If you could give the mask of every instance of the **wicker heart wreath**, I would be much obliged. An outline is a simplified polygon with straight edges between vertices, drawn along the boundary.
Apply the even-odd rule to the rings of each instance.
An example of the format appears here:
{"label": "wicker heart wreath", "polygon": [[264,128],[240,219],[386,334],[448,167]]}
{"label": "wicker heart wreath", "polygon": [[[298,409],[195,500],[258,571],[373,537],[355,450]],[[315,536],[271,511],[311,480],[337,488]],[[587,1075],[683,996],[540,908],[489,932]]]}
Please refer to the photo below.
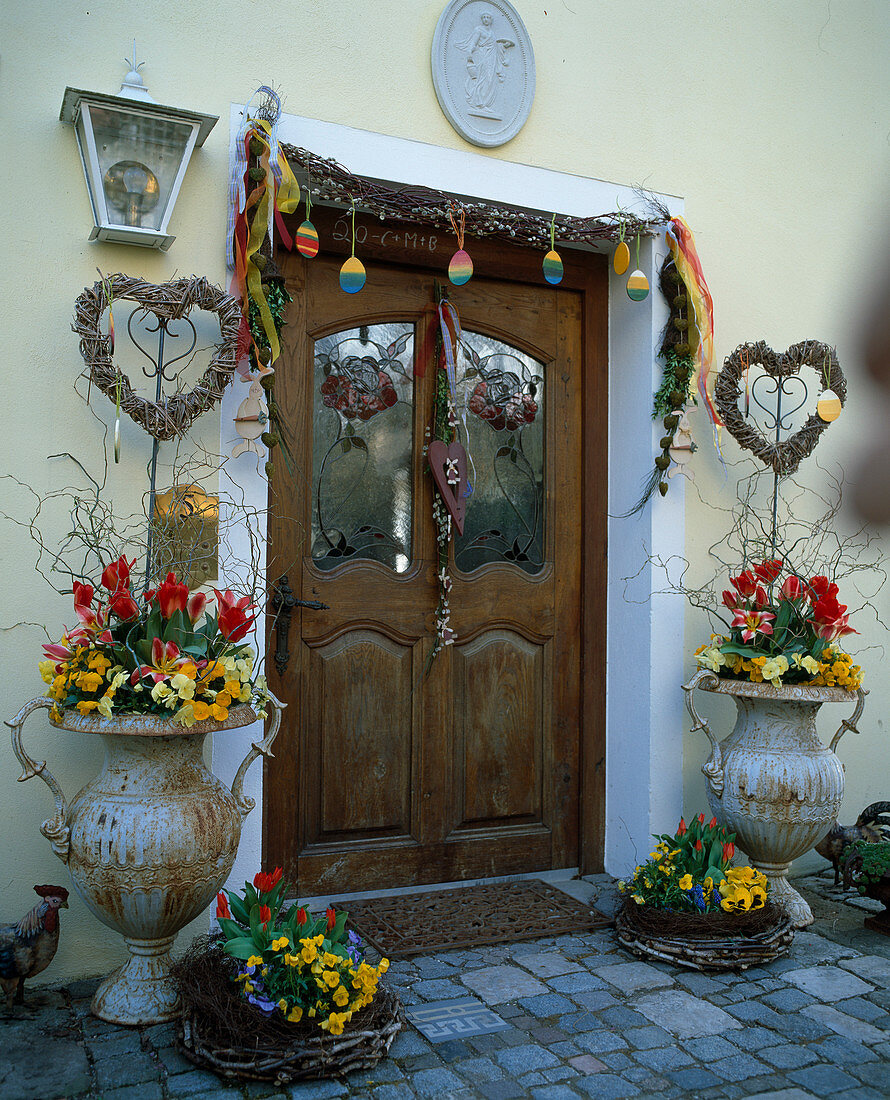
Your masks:
{"label": "wicker heart wreath", "polygon": [[[234,373],[241,309],[238,301],[202,277],[183,278],[158,285],[148,283],[136,277],[114,274],[86,289],[76,300],[73,331],[80,336],[80,348],[90,380],[115,403],[120,399],[120,407],[151,436],[162,441],[183,435],[196,418],[219,402]],[[165,323],[185,316],[194,308],[217,314],[221,337],[206,371],[190,391],[176,393],[159,401],[151,401],[136,395],[127,377],[113,362],[113,336],[101,331],[101,318],[110,303],[120,300],[133,301]]]}
{"label": "wicker heart wreath", "polygon": [[846,399],[846,382],[834,350],[826,344],[815,341],[804,341],[793,346],[783,353],[777,353],[762,341],[742,345],[727,357],[715,383],[714,392],[716,407],[725,427],[741,446],[750,451],[780,476],[794,473],[802,461],[812,453],[828,424],[813,411],[799,430],[786,439],[778,442],[770,439],[755,425],[746,421],[739,410],[742,376],[748,368],[760,365],[766,374],[780,382],[784,378],[799,374],[802,367],[812,367],[826,388],[833,390],[843,406]]}

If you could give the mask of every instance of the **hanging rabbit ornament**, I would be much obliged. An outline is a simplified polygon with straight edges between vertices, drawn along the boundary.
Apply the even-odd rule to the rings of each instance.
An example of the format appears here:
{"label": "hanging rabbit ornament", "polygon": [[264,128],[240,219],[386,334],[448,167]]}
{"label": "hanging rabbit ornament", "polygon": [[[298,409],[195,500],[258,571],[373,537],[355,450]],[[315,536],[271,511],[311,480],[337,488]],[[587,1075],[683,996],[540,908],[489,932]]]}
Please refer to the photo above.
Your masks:
{"label": "hanging rabbit ornament", "polygon": [[319,250],[319,242],[317,230],[310,219],[311,201],[308,180],[305,190],[306,216],[297,231],[294,238],[298,252],[306,258],[312,258],[316,256]]}
{"label": "hanging rabbit ornament", "polygon": [[459,222],[455,220],[453,206],[449,213],[451,223],[457,237],[458,249],[451,258],[448,269],[448,276],[452,284],[459,286],[469,281],[473,274],[473,262],[468,253],[464,250],[465,214],[463,208],[460,209]]}
{"label": "hanging rabbit ornament", "polygon": [[627,271],[630,260],[630,252],[624,238],[626,222],[624,215],[619,206],[619,242],[615,250],[613,257],[613,269],[617,275],[622,275]]}
{"label": "hanging rabbit ornament", "polygon": [[542,262],[542,268],[545,279],[549,283],[555,285],[561,282],[564,272],[563,264],[559,254],[555,249],[555,223],[556,213],[552,217],[550,231],[550,249],[545,256]]}
{"label": "hanging rabbit ornament", "polygon": [[649,282],[646,276],[639,266],[640,261],[639,257],[640,253],[640,236],[638,232],[636,239],[636,267],[631,273],[627,280],[626,291],[629,298],[634,301],[642,301],[649,295]]}
{"label": "hanging rabbit ornament", "polygon": [[341,289],[348,294],[354,294],[360,291],[366,282],[366,273],[363,264],[355,255],[355,202],[352,198],[352,237],[351,241],[352,249],[351,255],[343,264],[341,268],[339,278]]}
{"label": "hanging rabbit ornament", "polygon": [[824,387],[817,400],[817,415],[824,422],[829,423],[837,419],[841,412],[842,404],[838,395],[829,387],[830,355],[826,353],[825,362],[823,366],[823,377]]}

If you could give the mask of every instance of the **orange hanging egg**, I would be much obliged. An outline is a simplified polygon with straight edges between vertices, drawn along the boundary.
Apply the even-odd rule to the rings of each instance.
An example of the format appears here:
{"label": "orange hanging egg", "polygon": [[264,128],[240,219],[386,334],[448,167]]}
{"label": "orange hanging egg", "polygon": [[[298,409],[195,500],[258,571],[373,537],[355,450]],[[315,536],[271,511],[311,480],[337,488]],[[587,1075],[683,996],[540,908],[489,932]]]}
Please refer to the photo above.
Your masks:
{"label": "orange hanging egg", "polygon": [[617,246],[613,258],[613,267],[616,274],[621,275],[628,269],[630,258],[630,251],[628,245],[622,240]]}

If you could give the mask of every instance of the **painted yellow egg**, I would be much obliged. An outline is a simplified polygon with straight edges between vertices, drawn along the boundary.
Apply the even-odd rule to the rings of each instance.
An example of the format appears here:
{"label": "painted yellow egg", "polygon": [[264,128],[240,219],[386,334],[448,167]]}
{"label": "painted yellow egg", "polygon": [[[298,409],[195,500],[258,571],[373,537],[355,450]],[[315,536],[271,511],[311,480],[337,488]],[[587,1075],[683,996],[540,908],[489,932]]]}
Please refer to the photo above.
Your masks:
{"label": "painted yellow egg", "polygon": [[825,389],[820,395],[817,402],[817,413],[820,419],[826,422],[833,422],[840,414],[842,406],[839,398],[833,390],[829,389]]}
{"label": "painted yellow egg", "polygon": [[616,274],[621,275],[628,269],[630,258],[630,251],[627,244],[622,241],[617,246],[613,258],[613,267]]}

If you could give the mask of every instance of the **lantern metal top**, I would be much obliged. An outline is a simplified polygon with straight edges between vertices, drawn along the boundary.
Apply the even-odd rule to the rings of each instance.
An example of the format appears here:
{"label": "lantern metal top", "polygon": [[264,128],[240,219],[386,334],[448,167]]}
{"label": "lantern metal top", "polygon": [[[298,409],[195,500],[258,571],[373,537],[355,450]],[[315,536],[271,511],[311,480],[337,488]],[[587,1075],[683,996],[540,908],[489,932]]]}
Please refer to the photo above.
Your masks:
{"label": "lantern metal top", "polygon": [[172,117],[188,123],[200,123],[195,145],[201,146],[220,117],[156,103],[149,98],[141,96],[129,95],[123,93],[116,95],[89,91],[67,87],[65,92],[59,117],[61,121],[74,124],[80,104],[84,100],[94,104],[119,110],[131,108],[139,111],[166,117]]}

